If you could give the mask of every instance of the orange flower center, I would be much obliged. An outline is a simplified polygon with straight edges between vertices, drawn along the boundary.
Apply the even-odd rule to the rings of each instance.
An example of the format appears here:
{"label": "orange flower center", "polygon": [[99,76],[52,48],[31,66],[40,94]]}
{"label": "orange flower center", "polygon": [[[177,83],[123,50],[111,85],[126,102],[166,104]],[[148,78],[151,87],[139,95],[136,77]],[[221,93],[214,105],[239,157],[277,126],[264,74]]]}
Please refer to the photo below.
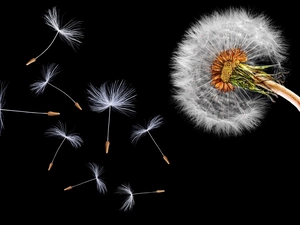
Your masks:
{"label": "orange flower center", "polygon": [[220,53],[216,58],[213,63],[211,67],[212,78],[211,85],[212,85],[219,90],[223,91],[224,92],[232,91],[235,87],[230,83],[230,79],[231,75],[238,64],[247,61],[247,57],[246,53],[239,48],[235,48],[233,49],[227,50]]}

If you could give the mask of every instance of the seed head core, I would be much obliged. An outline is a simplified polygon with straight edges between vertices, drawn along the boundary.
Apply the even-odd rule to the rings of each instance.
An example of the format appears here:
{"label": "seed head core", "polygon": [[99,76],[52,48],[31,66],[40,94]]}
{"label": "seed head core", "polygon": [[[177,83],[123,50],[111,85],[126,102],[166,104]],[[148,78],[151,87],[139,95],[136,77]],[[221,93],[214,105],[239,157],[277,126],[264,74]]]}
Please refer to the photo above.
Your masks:
{"label": "seed head core", "polygon": [[225,92],[231,91],[235,88],[234,87],[230,82],[230,78],[236,67],[239,64],[247,61],[247,57],[246,53],[239,48],[233,48],[235,49],[231,49],[223,51],[217,56],[213,63],[211,67],[212,78],[211,85],[212,85],[219,90]]}

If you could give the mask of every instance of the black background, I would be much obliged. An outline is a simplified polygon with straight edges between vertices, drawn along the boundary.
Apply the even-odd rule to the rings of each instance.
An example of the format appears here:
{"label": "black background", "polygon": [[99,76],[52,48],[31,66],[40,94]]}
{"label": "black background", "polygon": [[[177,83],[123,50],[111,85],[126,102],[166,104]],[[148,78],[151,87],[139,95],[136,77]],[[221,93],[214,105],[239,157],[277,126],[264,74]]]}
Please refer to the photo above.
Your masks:
{"label": "black background", "polygon": [[[5,108],[40,112],[55,111],[62,113],[59,117],[3,112],[4,129],[0,138],[1,158],[2,219],[6,218],[13,222],[19,220],[41,224],[48,222],[72,222],[82,220],[100,223],[122,219],[132,221],[136,220],[143,224],[151,219],[158,222],[183,220],[188,224],[227,222],[243,224],[248,222],[297,219],[299,196],[298,171],[299,113],[295,107],[280,97],[272,104],[265,119],[255,131],[238,137],[221,138],[194,128],[186,117],[177,112],[172,101],[170,76],[172,55],[184,33],[202,14],[232,6],[244,6],[266,14],[281,28],[290,47],[290,59],[286,66],[291,70],[285,86],[300,95],[298,63],[299,40],[297,34],[297,20],[296,5],[288,4],[277,5],[273,3],[263,4],[259,2],[236,3],[196,2],[164,3],[145,2],[133,4],[115,2],[107,3],[63,3],[56,1],[39,3],[27,1],[26,4],[5,3],[2,9],[1,51],[2,61],[0,80],[8,82]],[[98,114],[89,110],[86,95],[87,83],[99,85],[106,81],[124,79],[133,84],[137,91],[136,116],[131,118],[115,112],[111,114],[110,141],[110,153],[105,154],[105,146],[108,110]],[[82,45],[75,51],[60,39],[56,39],[52,47],[33,64],[26,66],[27,61],[42,52],[56,34],[43,20],[44,13],[54,5],[64,14],[64,22],[72,18],[83,21],[84,37]],[[83,110],[79,111],[64,95],[48,86],[42,95],[34,96],[28,87],[40,76],[41,67],[48,63],[58,63],[63,69],[52,82],[79,102]],[[61,139],[45,137],[44,132],[59,120],[66,122],[68,128],[80,134],[85,144],[79,149],[74,149],[68,142],[61,148],[51,171],[46,170]],[[131,126],[137,122],[141,122],[159,114],[163,116],[165,123],[151,134],[170,161],[170,165],[166,164],[149,136],[145,136],[134,147],[130,142]],[[136,203],[131,212],[125,213],[118,210],[122,204],[122,197],[114,193],[117,187],[126,182],[130,183],[135,192],[151,191],[164,188],[165,193],[135,196]],[[62,191],[66,187],[89,179],[93,176],[85,164],[92,161],[104,167],[103,177],[109,192],[105,195],[99,195],[93,182],[75,188],[69,191]]]}

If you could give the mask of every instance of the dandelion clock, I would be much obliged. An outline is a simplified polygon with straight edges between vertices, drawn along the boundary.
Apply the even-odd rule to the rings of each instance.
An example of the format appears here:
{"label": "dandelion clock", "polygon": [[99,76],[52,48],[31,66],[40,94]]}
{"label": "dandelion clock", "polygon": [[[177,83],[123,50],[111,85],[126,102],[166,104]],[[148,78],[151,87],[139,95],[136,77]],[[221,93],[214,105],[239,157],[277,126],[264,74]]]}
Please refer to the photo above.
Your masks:
{"label": "dandelion clock", "polygon": [[49,111],[47,112],[43,112],[27,111],[23,110],[9,109],[4,107],[5,105],[5,94],[7,86],[7,83],[2,81],[0,81],[0,135],[1,137],[1,133],[4,128],[3,117],[2,112],[7,112],[20,113],[31,114],[35,114],[51,116],[58,116],[61,114],[58,112]]}
{"label": "dandelion clock", "polygon": [[91,84],[90,83],[87,89],[87,99],[89,103],[90,109],[95,112],[101,113],[107,109],[108,111],[108,119],[107,132],[105,146],[105,152],[108,153],[110,144],[109,131],[111,119],[111,111],[113,110],[127,116],[131,116],[135,114],[134,104],[136,100],[136,91],[134,87],[130,83],[125,80],[117,80],[113,81],[107,81],[102,84],[98,87]]}
{"label": "dandelion clock", "polygon": [[135,205],[135,201],[134,197],[137,195],[141,195],[159,193],[163,193],[166,191],[164,190],[160,190],[141,192],[133,192],[133,191],[129,183],[125,184],[123,184],[118,187],[116,193],[118,194],[125,195],[127,196],[124,201],[121,207],[120,206],[120,211],[124,211],[124,212],[132,210],[134,205]]}
{"label": "dandelion clock", "polygon": [[163,158],[167,164],[171,164],[170,163],[166,155],[164,154],[159,146],[151,134],[150,131],[157,128],[161,126],[163,122],[163,117],[160,115],[158,115],[150,119],[145,127],[138,124],[133,125],[133,129],[131,135],[131,139],[132,143],[136,144],[137,141],[143,136],[147,134],[149,135],[151,139],[154,143],[160,152],[163,157]]}
{"label": "dandelion clock", "polygon": [[59,37],[68,44],[74,49],[80,45],[82,43],[81,40],[84,36],[83,33],[81,25],[82,25],[82,21],[78,21],[74,19],[70,20],[62,26],[62,18],[57,7],[53,7],[52,9],[48,9],[44,16],[45,23],[53,30],[56,32],[52,40],[45,50],[40,53],[40,54],[33,58],[29,60],[26,64],[26,66],[32,64],[47,51],[53,44],[55,40]]}
{"label": "dandelion clock", "polygon": [[60,72],[60,68],[58,64],[53,63],[49,63],[48,65],[42,67],[42,78],[41,78],[30,85],[30,90],[36,94],[37,95],[42,94],[45,90],[46,86],[48,85],[54,88],[59,91],[70,99],[79,110],[83,110],[82,109],[78,102],[77,102],[69,95],[61,89],[51,83],[51,82],[56,75]]}
{"label": "dandelion clock", "polygon": [[107,188],[106,184],[101,177],[104,171],[104,168],[100,166],[95,163],[88,163],[87,165],[92,172],[94,176],[93,178],[89,179],[77,184],[70,186],[69,186],[63,190],[65,191],[73,189],[75,187],[80,186],[84,184],[88,183],[92,181],[96,181],[96,185],[97,189],[100,194],[104,194],[107,192]]}
{"label": "dandelion clock", "polygon": [[288,47],[280,30],[272,24],[271,20],[264,15],[248,11],[242,8],[230,8],[222,11],[215,11],[209,15],[204,16],[194,24],[185,34],[183,39],[176,49],[172,58],[172,71],[170,75],[174,89],[173,98],[179,109],[193,122],[196,127],[200,127],[208,132],[223,136],[237,136],[242,134],[246,131],[251,131],[258,127],[265,116],[267,108],[277,97],[281,96],[292,104],[300,111],[300,97],[283,85],[288,71],[284,68],[284,64],[287,60]]}
{"label": "dandelion clock", "polygon": [[81,137],[77,134],[70,131],[67,131],[67,124],[60,121],[58,121],[57,124],[46,130],[45,134],[49,137],[56,137],[62,139],[62,140],[56,151],[49,165],[48,170],[49,172],[53,165],[54,161],[57,155],[57,154],[61,148],[61,147],[65,141],[67,141],[71,144],[73,148],[77,149],[81,147],[83,143],[83,141]]}

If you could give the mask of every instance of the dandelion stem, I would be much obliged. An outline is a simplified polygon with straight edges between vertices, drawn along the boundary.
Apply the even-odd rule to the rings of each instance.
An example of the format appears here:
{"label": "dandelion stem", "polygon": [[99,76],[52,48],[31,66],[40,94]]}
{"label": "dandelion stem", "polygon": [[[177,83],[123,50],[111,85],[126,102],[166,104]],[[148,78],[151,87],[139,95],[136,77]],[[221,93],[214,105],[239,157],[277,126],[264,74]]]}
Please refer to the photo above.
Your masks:
{"label": "dandelion stem", "polygon": [[72,98],[71,97],[70,95],[69,95],[65,92],[52,84],[48,82],[49,85],[61,92],[69,98],[75,105],[78,109],[82,110],[82,109],[79,104],[80,103],[78,103]]}
{"label": "dandelion stem", "polygon": [[108,119],[107,133],[107,140],[109,140],[109,132],[110,124],[111,110],[111,106],[109,106]]}
{"label": "dandelion stem", "polygon": [[300,111],[300,97],[293,92],[282,85],[275,82],[271,80],[269,80],[263,77],[260,77],[256,76],[256,78],[261,82],[256,85],[272,91],[276,94],[284,98],[292,104]]}
{"label": "dandelion stem", "polygon": [[51,46],[55,40],[59,33],[60,32],[57,32],[53,39],[46,49],[36,57],[34,58],[33,58],[26,63],[26,65],[30,65],[31,63],[35,62],[37,58],[38,58],[48,50]]}
{"label": "dandelion stem", "polygon": [[46,52],[51,46],[57,37],[59,33],[60,32],[56,32],[55,36],[54,37],[51,42],[45,50],[36,57],[35,56],[36,60],[38,58]]}
{"label": "dandelion stem", "polygon": [[154,139],[149,131],[147,131],[152,140],[162,155],[164,155],[160,148]]}
{"label": "dandelion stem", "polygon": [[49,116],[53,116],[60,115],[60,113],[56,112],[48,111],[50,112],[39,112],[25,111],[19,110],[5,109],[1,108],[3,109],[0,109],[0,111],[4,111],[15,112],[21,113],[36,114],[45,114]]}
{"label": "dandelion stem", "polygon": [[49,85],[58,90],[68,97],[70,100],[71,98],[71,101],[75,103],[75,102],[68,94],[57,87],[52,84],[48,82]]}
{"label": "dandelion stem", "polygon": [[157,191],[146,192],[142,192],[132,193],[132,195],[146,194],[158,193],[162,193],[166,191],[164,190],[155,190]]}
{"label": "dandelion stem", "polygon": [[64,138],[57,149],[50,164],[49,163],[48,171],[52,168],[54,160],[59,150],[64,142],[66,138]]}
{"label": "dandelion stem", "polygon": [[162,151],[154,139],[149,131],[147,131],[147,132],[156,146],[162,155],[164,160],[169,164],[170,164],[169,160],[167,158],[163,153]]}
{"label": "dandelion stem", "polygon": [[26,111],[18,110],[4,109],[0,109],[3,111],[17,112],[22,113],[37,114],[47,114],[44,112],[36,112]]}
{"label": "dandelion stem", "polygon": [[106,154],[108,153],[109,149],[110,142],[109,141],[109,134],[110,130],[109,132],[110,125],[111,111],[111,106],[109,106],[108,118],[107,133],[107,139],[105,145]]}
{"label": "dandelion stem", "polygon": [[85,181],[75,185],[70,186],[64,189],[64,191],[69,190],[77,186],[79,186],[86,183],[96,180],[98,178],[92,178],[92,179]]}

